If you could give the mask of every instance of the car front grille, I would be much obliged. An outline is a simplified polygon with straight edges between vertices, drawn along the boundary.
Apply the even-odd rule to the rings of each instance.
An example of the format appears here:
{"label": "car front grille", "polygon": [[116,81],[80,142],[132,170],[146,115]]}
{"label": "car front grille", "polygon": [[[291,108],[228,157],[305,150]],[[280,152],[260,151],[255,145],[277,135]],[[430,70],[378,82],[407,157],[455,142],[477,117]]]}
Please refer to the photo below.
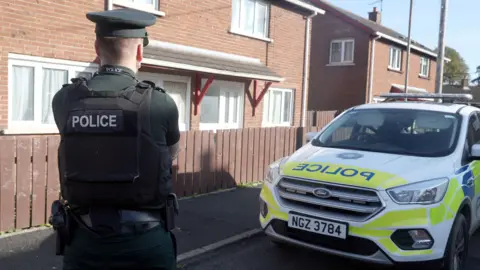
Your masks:
{"label": "car front grille", "polygon": [[[368,220],[383,210],[384,206],[376,191],[350,186],[327,183],[319,181],[295,178],[287,177],[289,178],[282,178],[276,187],[277,192],[281,200],[281,202],[285,207],[315,212],[317,214],[337,220],[361,222]],[[329,191],[329,197],[319,197],[313,193],[318,189],[325,189]]]}

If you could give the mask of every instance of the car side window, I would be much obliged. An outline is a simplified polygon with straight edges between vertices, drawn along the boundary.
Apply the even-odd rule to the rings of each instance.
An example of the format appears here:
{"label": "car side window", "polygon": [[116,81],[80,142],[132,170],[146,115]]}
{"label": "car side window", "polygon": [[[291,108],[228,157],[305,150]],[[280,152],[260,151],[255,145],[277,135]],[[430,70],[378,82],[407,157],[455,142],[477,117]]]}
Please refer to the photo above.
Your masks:
{"label": "car side window", "polygon": [[474,113],[470,116],[469,120],[468,125],[467,135],[465,143],[464,154],[462,160],[462,164],[464,165],[470,162],[470,153],[472,145],[477,144],[475,143],[480,143],[480,117],[479,113]]}

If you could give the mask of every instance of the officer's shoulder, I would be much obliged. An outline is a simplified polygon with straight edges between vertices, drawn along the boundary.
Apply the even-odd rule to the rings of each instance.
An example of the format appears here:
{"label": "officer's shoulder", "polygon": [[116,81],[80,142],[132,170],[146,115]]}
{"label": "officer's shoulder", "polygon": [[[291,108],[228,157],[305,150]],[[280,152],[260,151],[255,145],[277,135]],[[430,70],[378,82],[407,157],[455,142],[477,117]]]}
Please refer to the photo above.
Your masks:
{"label": "officer's shoulder", "polygon": [[176,104],[172,97],[171,96],[167,94],[166,90],[156,85],[152,82],[147,80],[139,81],[139,82],[136,87],[152,88],[152,92],[151,99],[152,97],[152,102],[159,104],[163,104],[165,108],[170,108],[169,104]]}
{"label": "officer's shoulder", "polygon": [[152,81],[144,80],[138,82],[136,87],[146,89],[151,89],[152,91],[152,96],[161,95],[167,94],[166,93],[166,91],[162,88],[156,85]]}
{"label": "officer's shoulder", "polygon": [[54,102],[59,98],[64,96],[71,92],[71,91],[75,91],[82,83],[82,82],[88,80],[84,78],[73,78],[70,83],[63,84],[61,88],[54,94],[53,101]]}
{"label": "officer's shoulder", "polygon": [[71,79],[70,83],[63,84],[61,89],[59,90],[64,91],[70,91],[79,87],[87,85],[88,79],[83,77],[77,77],[79,78],[75,78]]}

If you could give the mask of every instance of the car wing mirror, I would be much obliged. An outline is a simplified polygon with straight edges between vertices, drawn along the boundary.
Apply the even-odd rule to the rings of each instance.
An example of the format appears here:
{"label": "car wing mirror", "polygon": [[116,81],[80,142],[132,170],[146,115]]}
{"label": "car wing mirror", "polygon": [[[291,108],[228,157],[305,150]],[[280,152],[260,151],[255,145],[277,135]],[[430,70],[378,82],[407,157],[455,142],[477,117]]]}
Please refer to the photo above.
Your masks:
{"label": "car wing mirror", "polygon": [[471,148],[471,152],[470,154],[472,159],[476,160],[480,160],[480,144],[474,144],[474,146],[473,144]]}
{"label": "car wing mirror", "polygon": [[306,135],[306,143],[308,143],[316,137],[319,133],[320,132],[308,132]]}

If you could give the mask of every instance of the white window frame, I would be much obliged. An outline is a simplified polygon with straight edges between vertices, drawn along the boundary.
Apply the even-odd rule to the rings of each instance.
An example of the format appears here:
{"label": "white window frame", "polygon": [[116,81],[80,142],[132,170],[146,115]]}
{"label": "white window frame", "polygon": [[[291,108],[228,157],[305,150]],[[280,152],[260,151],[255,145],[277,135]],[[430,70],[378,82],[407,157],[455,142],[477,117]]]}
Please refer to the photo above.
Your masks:
{"label": "white window frame", "polygon": [[[269,38],[270,18],[271,13],[270,10],[270,5],[268,2],[261,0],[251,0],[255,2],[255,11],[259,4],[266,5],[266,10],[264,26],[266,28],[264,29],[265,35],[255,34],[256,18],[257,14],[254,10],[254,33],[250,33],[244,30],[244,19],[242,15],[242,9],[244,0],[232,0],[231,17],[231,25],[230,32],[233,33],[245,36],[259,39],[270,42],[273,41]],[[234,4],[233,6],[233,1],[239,1],[240,10],[233,10]],[[238,17],[239,21],[234,21],[234,12],[239,12]]]}
{"label": "white window frame", "polygon": [[[393,46],[392,45],[389,49],[389,61],[388,68],[393,70],[400,71],[402,67],[402,54],[403,54],[401,49],[397,47]],[[393,63],[393,53],[398,53],[398,59],[397,57],[398,62],[397,63]]]}
{"label": "white window frame", "polygon": [[[34,134],[59,133],[58,129],[55,124],[41,124],[42,106],[42,70],[44,68],[48,68],[64,70],[68,71],[68,79],[67,83],[70,83],[76,72],[86,72],[95,73],[98,69],[98,65],[94,63],[89,63],[40,57],[15,54],[8,54],[8,126],[5,132],[7,134]],[[12,101],[13,103],[13,66],[33,67],[34,69],[34,121],[12,121],[13,108]]]}
{"label": "white window frame", "polygon": [[[336,39],[331,41],[330,44],[330,52],[329,63],[334,65],[339,64],[352,64],[354,63],[355,55],[355,41],[352,37],[347,39]],[[341,58],[339,62],[334,62],[332,59],[333,53],[332,55],[333,49],[333,44],[336,43],[340,43],[341,45]],[[351,42],[353,43],[352,50],[352,60],[350,61],[345,60],[345,43],[348,43],[346,42]]]}
{"label": "white window frame", "polygon": [[[244,106],[245,84],[240,82],[229,81],[217,80],[213,80],[212,84],[208,87],[212,87],[214,85],[224,86],[229,88],[229,92],[237,92],[239,95],[237,107],[237,118],[238,120],[236,124],[224,123],[225,109],[225,98],[220,95],[219,108],[219,123],[202,123],[199,116],[199,129],[202,130],[213,130],[213,131],[225,129],[239,129],[243,128],[244,114]],[[202,88],[206,83],[208,79],[202,79],[201,84]],[[199,104],[199,108],[201,111],[201,104]]]}
{"label": "white window frame", "polygon": [[[290,121],[288,122],[283,122],[278,124],[274,123],[268,121],[267,116],[268,115],[263,114],[262,119],[262,127],[276,127],[278,126],[283,127],[287,127],[292,125],[294,108],[294,91],[293,89],[285,88],[269,88],[268,93],[267,92],[263,99],[263,103],[264,109],[267,104],[265,103],[266,99],[265,99],[267,95],[275,91],[278,92],[282,92],[282,97],[281,101],[282,107],[284,103],[285,93],[291,93],[290,110],[289,112],[290,116]],[[281,114],[283,118],[283,109],[285,108],[282,108],[281,113]]]}
{"label": "white window frame", "polygon": [[145,80],[149,80],[153,82],[158,86],[164,88],[168,94],[168,89],[165,89],[164,85],[164,81],[178,82],[187,84],[187,87],[185,95],[186,98],[185,103],[185,110],[184,114],[185,116],[185,120],[179,119],[179,131],[188,131],[190,126],[190,119],[191,97],[191,77],[166,74],[147,72],[140,71],[138,75],[142,74],[140,79]]}
{"label": "white window frame", "polygon": [[[125,0],[110,0],[112,1],[112,5],[120,6],[121,7],[134,9],[142,11],[153,14],[159,16],[165,16],[165,12],[160,11],[160,1],[162,0],[153,0],[153,4],[148,4],[138,3],[134,2],[137,0],[132,0],[134,1],[133,3],[129,1]],[[112,6],[109,10],[110,10],[114,9],[113,8]]]}
{"label": "white window frame", "polygon": [[[426,57],[421,57],[420,60],[420,70],[419,75],[422,77],[427,78],[429,76],[430,70],[430,59]],[[423,67],[426,66],[426,72],[424,75],[423,71]]]}

